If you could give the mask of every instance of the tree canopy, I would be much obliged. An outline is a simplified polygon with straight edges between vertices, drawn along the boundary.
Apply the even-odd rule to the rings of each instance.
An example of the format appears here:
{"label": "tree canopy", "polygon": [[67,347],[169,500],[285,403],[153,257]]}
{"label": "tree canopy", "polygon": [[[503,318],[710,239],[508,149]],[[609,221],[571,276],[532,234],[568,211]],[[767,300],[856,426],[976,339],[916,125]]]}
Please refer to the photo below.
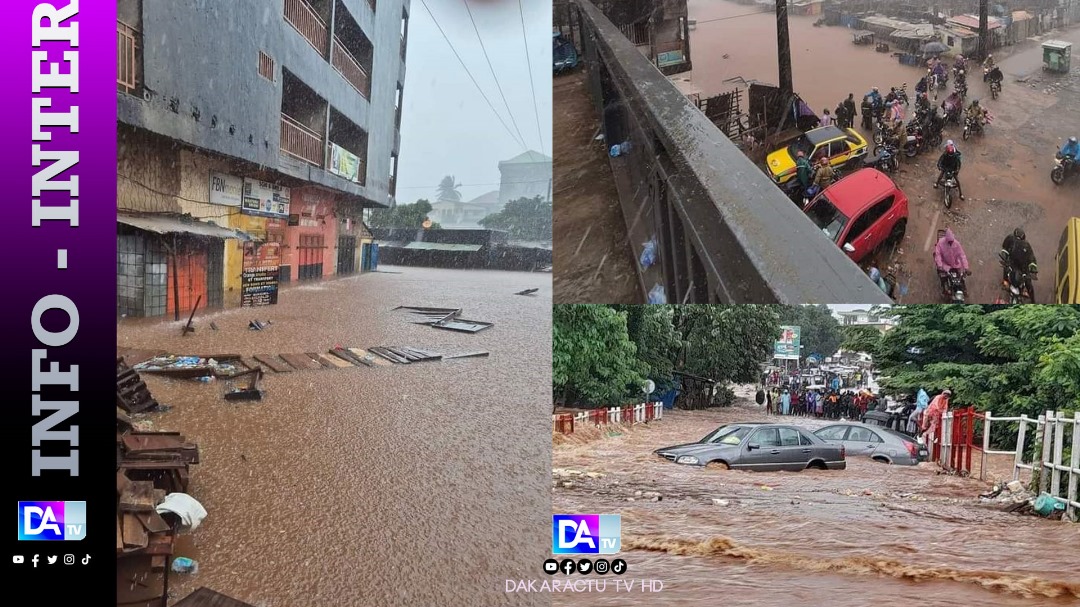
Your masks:
{"label": "tree canopy", "polygon": [[485,228],[495,230],[503,230],[509,232],[511,238],[518,240],[535,240],[548,241],[552,240],[552,203],[538,196],[533,198],[522,198],[508,202],[500,211],[482,218],[478,223]]}
{"label": "tree canopy", "polygon": [[[372,228],[420,228],[429,215],[433,208],[429,201],[421,199],[414,203],[396,206],[388,209],[378,209],[372,212],[367,223]],[[433,222],[431,229],[438,229],[442,226]]]}
{"label": "tree canopy", "polygon": [[761,362],[769,358],[773,343],[779,334],[779,306],[737,305],[681,305],[649,306],[576,304],[554,306],[553,386],[556,397],[570,404],[592,406],[623,403],[641,399],[640,389],[646,379],[653,379],[661,391],[670,386],[676,371],[705,377],[720,382],[751,382],[759,378]]}
{"label": "tree canopy", "polygon": [[897,327],[881,336],[873,346],[876,365],[885,377],[884,388],[894,392],[913,392],[922,387],[930,392],[951,388],[954,393],[953,401],[959,405],[972,405],[1000,416],[1025,414],[1034,416],[1051,409],[1076,409],[1080,404],[1080,306],[1058,305],[987,306],[965,305],[910,305],[891,308],[899,320]]}
{"label": "tree canopy", "polygon": [[436,200],[440,202],[445,202],[456,203],[462,201],[462,195],[458,189],[460,184],[457,183],[455,178],[451,175],[444,176],[437,187],[437,195]]}

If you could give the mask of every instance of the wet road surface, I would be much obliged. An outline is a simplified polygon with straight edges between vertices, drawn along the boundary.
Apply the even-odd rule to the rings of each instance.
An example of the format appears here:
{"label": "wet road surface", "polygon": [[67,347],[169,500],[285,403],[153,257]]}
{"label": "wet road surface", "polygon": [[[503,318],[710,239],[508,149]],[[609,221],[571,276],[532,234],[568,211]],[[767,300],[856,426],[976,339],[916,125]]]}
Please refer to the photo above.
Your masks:
{"label": "wet road surface", "polygon": [[[969,302],[990,303],[1000,294],[1001,271],[996,258],[1002,239],[1016,227],[1024,227],[1043,270],[1035,286],[1037,302],[1052,303],[1051,287],[1056,246],[1067,218],[1080,214],[1080,179],[1055,187],[1049,178],[1053,155],[1069,134],[1080,133],[1080,85],[1076,70],[1068,76],[1043,75],[1038,42],[1028,41],[1018,47],[994,51],[1007,78],[1000,98],[991,100],[977,67],[969,78],[969,98],[978,97],[996,119],[984,136],[965,142],[961,140],[961,128],[950,126],[944,136],[955,140],[965,156],[961,179],[966,200],[955,202],[950,210],[944,209],[939,192],[932,189],[939,150],[924,153],[912,161],[903,162],[895,180],[910,198],[910,214],[906,238],[896,250],[881,251],[875,261],[880,268],[893,270],[900,280],[903,303],[931,303],[942,301],[931,255],[937,229],[952,228],[964,246],[974,275],[969,278]],[[872,46],[853,47],[850,30],[840,27],[812,27],[818,16],[790,16],[789,20],[795,89],[819,115],[826,106],[831,110],[851,92],[858,100],[875,85],[883,91],[906,82],[911,93],[923,70],[901,64],[889,54],[875,52]],[[778,82],[774,13],[752,14],[756,7],[717,0],[688,0],[689,17],[699,22],[691,34],[694,85],[708,97],[735,87],[723,80],[738,77],[772,83]],[[1080,29],[1048,36],[1080,42]],[[1037,83],[1015,81],[1035,72]]]}
{"label": "wet road surface", "polygon": [[[143,375],[156,399],[172,410],[146,416],[157,430],[180,431],[199,446],[202,461],[192,467],[190,493],[206,507],[209,516],[192,535],[183,536],[177,554],[198,560],[198,574],[171,576],[176,599],[204,585],[260,607],[315,605],[546,605],[543,595],[516,596],[504,594],[504,579],[530,575],[549,551],[549,537],[551,292],[551,274],[383,267],[401,274],[379,273],[283,289],[277,306],[196,314],[196,334],[180,337],[181,323],[125,319],[118,327],[118,346],[191,354],[325,352],[331,347],[410,346],[447,354],[487,350],[490,357],[368,368],[302,371],[265,376],[262,402],[225,403],[223,379],[208,384]],[[464,318],[493,322],[496,326],[473,335],[413,324],[397,305],[464,308]],[[273,321],[265,331],[248,331],[250,319]],[[536,297],[512,295],[525,288],[540,288]]]}
{"label": "wet road surface", "polygon": [[[867,459],[849,457],[847,470],[764,473],[722,471],[677,465],[651,454],[656,448],[697,440],[722,423],[765,419],[760,407],[749,406],[707,411],[666,411],[663,420],[606,435],[595,432],[555,438],[553,512],[622,513],[622,554],[629,566],[624,578],[661,580],[662,592],[613,592],[611,576],[605,593],[561,593],[556,605],[695,605],[716,604],[759,607],[809,605],[908,607],[913,604],[941,606],[1059,606],[1080,604],[1080,526],[1009,514],[981,504],[976,496],[988,486],[980,481],[938,474],[933,464],[905,467],[878,464]],[[785,417],[785,421],[817,428],[825,422]],[[566,476],[566,469],[596,474]]]}
{"label": "wet road surface", "polygon": [[554,82],[555,113],[553,130],[555,147],[553,228],[554,238],[554,303],[645,303],[628,240],[626,226],[604,142],[594,140],[600,128],[599,118],[588,94],[585,71],[579,70],[572,74],[557,77]]}

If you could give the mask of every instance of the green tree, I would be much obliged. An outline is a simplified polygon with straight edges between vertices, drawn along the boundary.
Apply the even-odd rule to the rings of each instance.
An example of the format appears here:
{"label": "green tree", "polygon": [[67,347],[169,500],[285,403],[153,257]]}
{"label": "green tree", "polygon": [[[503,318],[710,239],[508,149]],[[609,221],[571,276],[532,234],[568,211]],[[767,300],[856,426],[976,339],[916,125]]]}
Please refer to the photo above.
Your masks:
{"label": "green tree", "polygon": [[532,198],[523,198],[508,202],[499,212],[487,216],[477,222],[483,227],[488,229],[508,231],[512,239],[521,240],[539,240],[548,241],[552,240],[552,202],[543,200],[539,196]]}
{"label": "green tree", "polygon": [[556,400],[573,405],[601,406],[619,404],[630,401],[632,395],[640,395],[640,388],[643,384],[649,367],[637,358],[637,348],[627,333],[626,314],[604,305],[590,304],[571,304],[553,306],[553,341],[552,364],[553,390]]}
{"label": "green tree", "polygon": [[611,305],[613,309],[626,315],[628,335],[637,348],[637,358],[648,366],[648,378],[653,380],[657,385],[657,392],[663,392],[673,386],[674,359],[681,346],[681,341],[673,325],[673,306],[621,305]]}
{"label": "green tree", "polygon": [[874,356],[878,349],[882,338],[882,334],[880,330],[874,327],[862,326],[848,326],[840,328],[843,340],[840,346],[843,350],[853,352],[862,352]]}
{"label": "green tree", "polygon": [[680,341],[680,346],[675,358],[675,370],[709,378],[721,382],[753,382],[758,380],[761,370],[760,364],[767,359],[780,332],[777,310],[774,306],[752,305],[695,305],[669,305],[673,312],[672,322]]}
{"label": "green tree", "polygon": [[808,356],[815,353],[825,357],[832,356],[840,347],[844,337],[840,329],[839,323],[833,316],[827,305],[778,306],[780,325],[792,325],[800,327],[800,344],[803,346],[801,356]]}
{"label": "green tree", "polygon": [[460,186],[452,175],[447,175],[442,179],[437,187],[437,195],[436,199],[438,202],[459,203],[462,199],[462,195],[458,189]]}
{"label": "green tree", "polygon": [[914,305],[893,307],[899,325],[881,338],[875,362],[886,377],[885,387],[892,391],[913,392],[921,387],[930,392],[951,388],[957,405],[972,405],[1000,416],[1025,414],[1035,416],[1048,409],[1076,409],[1080,401],[1080,306],[1050,305],[1001,306]]}
{"label": "green tree", "polygon": [[[367,223],[372,228],[420,228],[431,212],[433,207],[428,200],[421,199],[414,203],[396,206],[388,209],[378,209],[372,212]],[[439,224],[433,222],[431,229],[437,229],[442,228]]]}

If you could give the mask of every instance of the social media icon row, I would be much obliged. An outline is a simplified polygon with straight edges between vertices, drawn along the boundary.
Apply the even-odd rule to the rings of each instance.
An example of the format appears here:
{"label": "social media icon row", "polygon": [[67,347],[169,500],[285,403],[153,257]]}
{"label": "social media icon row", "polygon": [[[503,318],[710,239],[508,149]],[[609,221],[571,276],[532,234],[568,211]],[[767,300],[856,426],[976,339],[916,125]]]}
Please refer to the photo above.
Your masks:
{"label": "social media icon row", "polygon": [[[72,554],[67,554],[63,556],[63,565],[75,565],[76,556]],[[59,557],[55,555],[46,555],[45,559],[47,564],[52,565],[57,563]],[[24,564],[26,559],[23,555],[13,555],[13,564]],[[32,566],[36,568],[40,561],[40,555],[36,554],[31,557]],[[88,553],[81,561],[81,565],[88,565],[91,557]]]}
{"label": "social media icon row", "polygon": [[554,559],[547,559],[544,563],[544,572],[550,575],[554,575],[560,572],[568,576],[576,572],[582,575],[593,573],[600,575],[605,575],[610,572],[616,575],[621,575],[626,572],[627,568],[626,562],[622,559],[615,559],[609,563],[606,559],[598,559],[594,562],[587,559],[580,559],[576,562],[572,559],[565,559],[561,561]]}

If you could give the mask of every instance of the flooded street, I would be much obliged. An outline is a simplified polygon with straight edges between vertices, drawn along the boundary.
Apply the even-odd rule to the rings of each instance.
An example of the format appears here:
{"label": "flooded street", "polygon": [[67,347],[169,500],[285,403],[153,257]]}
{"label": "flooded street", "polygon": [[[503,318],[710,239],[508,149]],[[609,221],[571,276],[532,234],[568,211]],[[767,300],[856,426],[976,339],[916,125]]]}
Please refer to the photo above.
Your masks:
{"label": "flooded street", "polygon": [[[154,397],[171,410],[144,416],[156,430],[179,431],[199,446],[201,462],[192,467],[190,492],[210,513],[200,527],[180,540],[176,554],[198,560],[198,574],[172,576],[172,595],[178,598],[203,585],[260,607],[307,605],[456,605],[545,604],[540,596],[511,598],[502,591],[505,578],[530,575],[548,551],[550,449],[546,428],[550,428],[551,274],[382,267],[381,272],[283,289],[278,305],[196,314],[196,333],[181,338],[180,323],[124,319],[118,327],[118,346],[179,354],[325,352],[333,347],[410,346],[447,355],[487,350],[491,356],[400,365],[270,373],[263,379],[264,399],[258,402],[225,402],[225,380],[208,383],[143,375]],[[398,305],[464,308],[463,318],[492,322],[495,326],[473,335],[418,325]],[[273,323],[261,332],[246,328],[253,318]],[[539,288],[536,296],[513,295],[526,288]]]}
{"label": "flooded street", "polygon": [[[555,437],[553,507],[555,513],[621,513],[623,557],[629,566],[625,578],[661,580],[662,592],[611,592],[597,593],[565,593],[556,598],[557,605],[753,605],[759,607],[802,605],[865,606],[1080,605],[1080,530],[1074,525],[1000,512],[1000,504],[981,504],[978,496],[989,483],[938,474],[936,466],[927,462],[916,467],[889,466],[849,456],[847,470],[762,473],[714,470],[673,464],[651,453],[656,448],[695,441],[725,422],[765,420],[762,408],[745,406],[707,411],[666,411],[662,420],[602,434],[592,430]],[[784,418],[800,426],[821,427],[825,421]],[[570,487],[564,486],[565,469],[595,474],[573,475]]]}
{"label": "flooded street", "polygon": [[[936,175],[936,162],[941,150],[931,150],[904,162],[895,180],[911,200],[906,238],[896,250],[879,252],[876,265],[894,270],[901,285],[900,301],[907,303],[935,303],[941,299],[931,253],[938,229],[952,228],[964,246],[974,275],[968,279],[969,301],[989,304],[999,295],[1001,274],[997,258],[1002,239],[1017,226],[1025,228],[1043,270],[1035,287],[1036,302],[1051,303],[1052,264],[1065,220],[1077,214],[1080,186],[1076,179],[1056,187],[1049,179],[1052,157],[1067,136],[1080,132],[1080,81],[1075,73],[1061,77],[1042,73],[1039,43],[1030,42],[994,51],[1006,77],[1001,97],[993,101],[977,67],[969,78],[969,100],[978,97],[995,118],[984,136],[962,141],[960,128],[950,124],[943,135],[956,141],[965,159],[960,177],[966,199],[945,210],[938,191],[931,188]],[[906,82],[910,95],[923,72],[918,68],[901,65],[894,56],[851,44],[851,30],[840,27],[813,27],[816,16],[789,16],[794,88],[818,115],[826,106],[831,111],[851,92],[857,101],[875,85],[883,91]],[[690,37],[693,61],[692,81],[707,97],[735,87],[724,80],[740,77],[771,83],[778,81],[774,12],[753,13],[757,7],[716,0],[689,0],[689,15],[698,22]],[[1080,43],[1080,28],[1048,36]]]}

